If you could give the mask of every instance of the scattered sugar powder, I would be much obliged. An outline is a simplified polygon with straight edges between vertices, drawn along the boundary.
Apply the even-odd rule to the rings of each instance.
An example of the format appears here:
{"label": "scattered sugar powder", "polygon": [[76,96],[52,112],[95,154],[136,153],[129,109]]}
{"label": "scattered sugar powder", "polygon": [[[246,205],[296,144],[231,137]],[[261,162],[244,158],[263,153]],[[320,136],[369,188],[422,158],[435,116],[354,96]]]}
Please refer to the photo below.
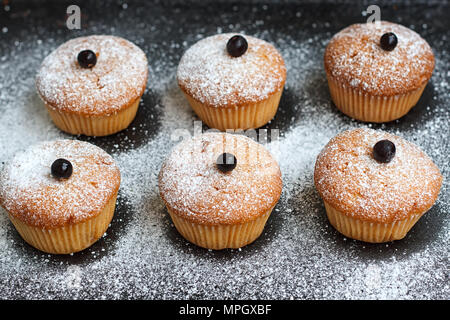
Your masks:
{"label": "scattered sugar powder", "polygon": [[[286,86],[277,116],[267,127],[280,129],[280,142],[267,145],[279,162],[283,178],[283,193],[260,238],[252,244],[239,250],[211,251],[200,249],[185,241],[174,228],[159,196],[157,181],[161,165],[177,142],[175,138],[193,132],[193,121],[197,120],[177,86],[176,77],[177,64],[184,51],[199,39],[215,33],[216,27],[207,29],[188,23],[178,16],[172,20],[155,18],[154,23],[163,23],[168,33],[185,34],[179,42],[160,32],[149,32],[148,17],[139,16],[139,9],[129,6],[127,13],[137,10],[129,29],[120,27],[126,19],[91,26],[90,33],[117,33],[139,45],[148,56],[151,67],[149,89],[145,92],[139,116],[128,130],[109,138],[93,138],[88,140],[105,148],[113,157],[121,170],[122,180],[116,214],[105,237],[84,252],[66,256],[53,256],[33,250],[18,236],[3,209],[0,212],[0,298],[174,298],[196,299],[203,298],[277,298],[281,299],[322,298],[369,299],[392,298],[449,299],[448,273],[450,237],[448,173],[449,90],[447,68],[450,58],[444,49],[447,39],[436,34],[430,42],[436,53],[436,70],[420,104],[401,120],[382,125],[367,125],[354,121],[339,113],[330,101],[322,60],[325,45],[337,30],[322,26],[319,22],[315,33],[296,28],[294,33],[281,31],[273,27],[236,24],[226,12],[218,17],[225,31],[241,32],[244,27],[250,30],[265,29],[253,34],[274,44],[281,52],[288,70]],[[344,238],[328,224],[323,205],[313,184],[313,171],[316,157],[329,140],[343,130],[357,127],[373,127],[399,135],[423,148],[441,169],[444,181],[438,201],[402,241],[379,245],[363,243]],[[72,37],[55,34],[45,40],[39,27],[33,27],[18,45],[0,56],[0,153],[2,162],[8,161],[14,153],[40,141],[70,137],[55,129],[35,91],[34,77],[43,58],[62,42]],[[188,21],[204,21],[200,15],[193,12]],[[150,129],[139,117],[145,117],[154,126]],[[42,44],[37,45],[36,38],[43,39]]]}

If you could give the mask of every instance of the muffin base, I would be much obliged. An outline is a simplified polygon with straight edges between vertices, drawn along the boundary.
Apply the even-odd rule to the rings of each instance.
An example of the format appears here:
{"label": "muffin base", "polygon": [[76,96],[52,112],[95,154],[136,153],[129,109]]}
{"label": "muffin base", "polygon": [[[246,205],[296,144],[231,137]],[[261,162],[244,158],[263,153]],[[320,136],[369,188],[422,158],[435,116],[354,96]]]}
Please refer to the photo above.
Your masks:
{"label": "muffin base", "polygon": [[375,243],[380,243],[387,242],[404,238],[408,232],[420,218],[424,214],[418,214],[412,215],[407,219],[391,222],[393,223],[379,223],[364,221],[350,217],[332,207],[328,202],[324,201],[324,203],[328,218],[332,226],[346,237],[366,242]]}
{"label": "muffin base", "polygon": [[45,229],[28,225],[15,217],[9,213],[9,217],[18,232],[27,243],[36,248],[47,253],[56,254],[67,254],[77,252],[88,248],[100,238],[101,238],[107,229],[113,217],[115,208],[117,195],[115,195],[106,205],[100,214],[86,221],[71,225],[52,229]]}
{"label": "muffin base", "polygon": [[180,217],[168,209],[168,211],[177,230],[185,239],[198,246],[208,249],[219,250],[229,248],[240,248],[253,242],[260,236],[269,217],[273,209],[273,208],[254,220],[240,224],[228,225],[206,225],[194,223],[189,221],[184,218]]}
{"label": "muffin base", "polygon": [[362,121],[379,123],[392,121],[400,118],[409,112],[412,107],[417,104],[427,84],[426,83],[417,89],[407,93],[390,97],[374,96],[342,86],[327,74],[328,83],[332,100],[339,110],[350,117]]}
{"label": "muffin base", "polygon": [[268,122],[273,119],[277,111],[283,90],[282,88],[265,100],[260,102],[238,107],[230,107],[224,108],[205,105],[197,101],[187,94],[185,93],[186,98],[194,111],[199,117],[203,121],[211,128],[214,128],[225,132],[228,129],[242,129],[242,130],[258,128],[264,125]]}
{"label": "muffin base", "polygon": [[128,107],[113,114],[105,116],[89,116],[66,112],[57,110],[46,104],[46,107],[53,121],[58,128],[63,131],[74,135],[83,134],[87,136],[105,136],[113,134],[126,129],[134,119],[136,115],[140,101],[140,97]]}

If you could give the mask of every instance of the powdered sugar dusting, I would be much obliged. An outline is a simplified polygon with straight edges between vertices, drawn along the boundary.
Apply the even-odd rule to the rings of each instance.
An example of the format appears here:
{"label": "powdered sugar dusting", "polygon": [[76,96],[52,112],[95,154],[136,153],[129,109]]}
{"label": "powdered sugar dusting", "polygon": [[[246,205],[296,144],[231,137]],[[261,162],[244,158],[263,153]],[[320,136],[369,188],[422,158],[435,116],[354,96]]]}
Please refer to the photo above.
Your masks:
{"label": "powdered sugar dusting", "polygon": [[[411,214],[421,214],[427,211],[434,203],[439,193],[442,181],[442,177],[439,170],[429,157],[424,154],[418,147],[397,136],[380,131],[368,129],[358,129],[343,132],[329,142],[317,158],[314,176],[317,189],[323,198],[335,208],[351,216],[361,219],[376,222],[388,223],[408,218]],[[387,164],[377,162],[372,155],[373,146],[379,141],[386,139],[393,142],[396,148],[395,157]]]}
{"label": "powdered sugar dusting", "polygon": [[[190,140],[185,141],[176,147],[162,166],[159,178],[159,186],[161,195],[172,211],[188,219],[198,223],[215,224],[227,224],[240,223],[254,219],[272,209],[280,197],[282,188],[281,173],[277,163],[263,147],[245,136],[220,133],[206,133]],[[230,172],[226,173],[221,172],[216,166],[217,157],[225,152],[235,155],[237,162],[236,168]]]}
{"label": "powdered sugar dusting", "polygon": [[[389,96],[403,94],[420,87],[430,78],[434,67],[434,58],[433,53],[428,43],[415,32],[403,26],[385,21],[374,23],[356,24],[343,29],[331,39],[325,52],[325,65],[329,74],[343,84],[370,94]],[[392,32],[397,35],[398,42],[393,51],[385,51],[380,47],[380,37],[386,32]]]}
{"label": "powdered sugar dusting", "polygon": [[276,49],[270,44],[262,40],[249,36],[244,36],[248,43],[248,48],[244,55],[236,58],[229,55],[226,49],[227,41],[235,34],[219,34],[199,41],[186,51],[179,64],[177,75],[178,81],[181,87],[196,100],[214,107],[227,107],[262,101],[283,87],[286,76],[286,70],[283,59]]}
{"label": "powdered sugar dusting", "polygon": [[[90,36],[73,39],[63,44],[45,58],[37,75],[36,80],[37,89],[47,104],[56,109],[90,115],[107,115],[118,111],[128,106],[142,95],[146,86],[148,71],[147,59],[143,51],[127,40],[112,36]],[[78,65],[77,57],[79,52],[87,49],[91,50],[97,54],[97,64],[91,68],[83,68]]]}
{"label": "powdered sugar dusting", "polygon": [[[117,192],[120,182],[120,174],[112,158],[100,148],[85,142],[70,140],[58,140],[53,142],[44,142],[33,146],[15,156],[4,169],[0,176],[0,202],[10,213],[31,225],[49,229],[62,226],[70,221],[74,223],[81,222],[101,212],[107,203]],[[73,167],[73,172],[70,178],[60,180],[52,176],[50,168],[53,162],[60,158],[70,161]]]}

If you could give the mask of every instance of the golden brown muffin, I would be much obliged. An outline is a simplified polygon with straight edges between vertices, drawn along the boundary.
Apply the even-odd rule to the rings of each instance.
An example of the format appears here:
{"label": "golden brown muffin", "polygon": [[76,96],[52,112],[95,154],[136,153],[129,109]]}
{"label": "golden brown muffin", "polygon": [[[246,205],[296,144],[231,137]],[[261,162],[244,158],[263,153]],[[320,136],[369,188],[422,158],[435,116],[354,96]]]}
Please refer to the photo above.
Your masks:
{"label": "golden brown muffin", "polygon": [[230,55],[227,50],[227,43],[234,34],[219,34],[199,41],[186,51],[179,64],[177,73],[178,83],[196,114],[210,127],[224,131],[228,129],[245,129],[261,127],[272,119],[276,113],[286,79],[286,69],[283,58],[274,46],[262,40],[247,35],[243,36],[248,43],[248,48],[241,56],[235,57]]}
{"label": "golden brown muffin", "polygon": [[[159,186],[160,194],[177,229],[187,240],[199,246],[210,249],[239,248],[252,242],[259,237],[270,214],[280,197],[282,189],[281,173],[278,165],[272,156],[263,146],[244,136],[221,133],[206,133],[192,139],[186,140],[176,146],[162,166],[159,176]],[[236,166],[233,170],[226,172],[221,171],[217,164],[217,160],[224,152],[234,155],[236,159]]]}
{"label": "golden brown muffin", "polygon": [[[99,148],[86,142],[71,140],[58,140],[50,142],[45,142],[32,146],[15,156],[5,167],[0,176],[0,203],[7,211],[12,222],[24,240],[37,249],[50,253],[65,254],[80,251],[90,246],[102,236],[108,227],[114,213],[116,199],[120,183],[120,172],[111,156]],[[62,178],[53,172],[52,166],[56,159],[64,159],[70,162],[72,167],[72,174],[67,178]]]}
{"label": "golden brown muffin", "polygon": [[[75,38],[63,44],[45,58],[37,75],[36,82],[37,91],[44,102],[51,117],[57,127],[66,132],[73,134],[82,134],[90,136],[103,136],[112,134],[122,130],[129,126],[136,114],[140,100],[146,87],[148,75],[148,64],[144,52],[135,45],[126,40],[115,36],[94,35],[86,37]],[[90,68],[83,68],[78,59],[79,52],[90,49],[96,56],[96,64]]]}
{"label": "golden brown muffin", "polygon": [[[315,165],[314,180],[317,189],[325,204],[326,211],[331,224],[344,235],[351,238],[363,241],[376,243],[402,239],[423,214],[431,208],[438,196],[442,182],[442,177],[437,167],[429,157],[416,146],[400,137],[385,132],[368,129],[356,129],[343,132],[332,139],[319,154]],[[391,161],[386,163],[375,160],[377,156],[374,146],[381,140],[389,140],[395,145],[395,153]]]}
{"label": "golden brown muffin", "polygon": [[[337,108],[347,115],[358,120],[370,122],[388,122],[404,116],[418,101],[426,85],[430,79],[435,65],[434,55],[428,43],[415,32],[401,25],[382,21],[376,23],[354,24],[342,30],[331,39],[325,50],[324,61],[328,82],[332,99]],[[386,49],[381,43],[381,37],[387,33],[395,33],[397,44]]]}

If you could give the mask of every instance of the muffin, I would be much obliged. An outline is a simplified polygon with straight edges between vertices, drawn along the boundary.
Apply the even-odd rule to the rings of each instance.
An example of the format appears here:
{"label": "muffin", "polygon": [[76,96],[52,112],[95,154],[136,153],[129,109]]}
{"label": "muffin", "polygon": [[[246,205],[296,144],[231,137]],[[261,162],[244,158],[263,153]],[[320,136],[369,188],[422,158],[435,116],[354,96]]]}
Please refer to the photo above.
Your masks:
{"label": "muffin", "polygon": [[442,177],[438,168],[428,156],[416,146],[400,137],[380,131],[368,129],[356,129],[343,132],[332,139],[319,154],[315,166],[314,179],[315,185],[324,202],[329,221],[336,229],[347,237],[367,242],[378,243],[402,239],[424,213],[428,211],[437,199],[442,182]]}
{"label": "muffin", "polygon": [[388,122],[404,116],[418,101],[433,72],[435,62],[433,53],[428,43],[415,32],[401,25],[383,21],[374,23],[354,24],[342,30],[333,37],[326,48],[324,58],[325,69],[332,99],[337,108],[345,114],[355,119],[367,122]]}
{"label": "muffin", "polygon": [[6,164],[0,175],[0,203],[6,210],[12,223],[24,240],[32,246],[44,252],[56,254],[66,254],[80,251],[90,246],[100,238],[106,231],[114,214],[116,199],[120,183],[120,172],[111,156],[99,148],[86,142],[71,140],[58,140],[37,144],[16,155],[11,161]]}
{"label": "muffin", "polygon": [[44,59],[36,78],[36,86],[39,95],[42,99],[55,125],[60,129],[73,135],[82,134],[89,136],[104,136],[113,134],[127,128],[135,117],[141,97],[145,91],[148,75],[148,65],[146,57],[142,50],[127,40],[115,36],[97,35],[73,39],[63,44]]}
{"label": "muffin", "polygon": [[280,197],[282,189],[281,173],[278,164],[272,156],[263,146],[244,136],[217,132],[198,135],[191,139],[185,140],[175,147],[168,158],[163,164],[159,176],[159,192],[176,228],[185,239],[201,247],[210,249],[239,248],[252,242],[259,237],[269,216]]}
{"label": "muffin", "polygon": [[274,46],[262,40],[249,36],[229,34],[218,34],[201,40],[188,49],[182,57],[178,67],[177,76],[179,85],[193,109],[200,119],[210,127],[224,131],[228,129],[245,129],[261,127],[272,119],[276,114],[286,78],[286,69],[283,58]]}

